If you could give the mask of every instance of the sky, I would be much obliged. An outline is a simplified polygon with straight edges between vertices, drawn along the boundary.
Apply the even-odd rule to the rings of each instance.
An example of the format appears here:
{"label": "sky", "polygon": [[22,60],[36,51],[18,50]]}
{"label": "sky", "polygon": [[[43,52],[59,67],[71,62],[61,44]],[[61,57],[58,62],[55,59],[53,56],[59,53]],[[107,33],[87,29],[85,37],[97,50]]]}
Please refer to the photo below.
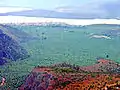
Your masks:
{"label": "sky", "polygon": [[[74,14],[79,16],[80,15],[89,15],[90,17],[93,16],[99,16],[99,15],[103,17],[120,17],[120,11],[119,13],[120,7],[120,0],[0,0],[0,7],[1,5],[0,9],[0,13],[3,13],[17,11],[22,11],[32,9],[30,10],[38,9],[42,9],[50,11],[50,10],[53,11],[65,13],[72,13],[74,16]],[[1,8],[3,6],[7,6],[8,8]],[[9,7],[10,5],[12,8]]]}
{"label": "sky", "polygon": [[59,7],[70,6],[74,6],[72,7],[84,5],[86,6],[92,4],[94,6],[95,5],[99,5],[101,3],[107,3],[117,1],[115,0],[0,0],[0,6],[13,6],[22,7],[26,7],[38,9],[43,9],[52,10]]}

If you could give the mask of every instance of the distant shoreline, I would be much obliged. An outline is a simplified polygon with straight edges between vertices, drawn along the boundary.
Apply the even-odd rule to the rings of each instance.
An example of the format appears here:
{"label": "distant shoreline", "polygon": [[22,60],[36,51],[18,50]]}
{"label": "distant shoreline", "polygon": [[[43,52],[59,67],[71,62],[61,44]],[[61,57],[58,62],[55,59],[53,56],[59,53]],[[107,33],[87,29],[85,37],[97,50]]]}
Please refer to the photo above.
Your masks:
{"label": "distant shoreline", "polygon": [[34,23],[32,24],[36,23],[37,25],[37,23],[42,24],[47,24],[45,23],[49,24],[47,23],[57,24],[61,24],[76,25],[82,25],[82,26],[86,25],[101,24],[116,24],[120,25],[120,20],[114,19],[66,19],[52,18],[37,17],[32,17],[18,16],[0,16],[0,24],[7,24],[8,22],[8,24],[12,23],[13,24],[20,24],[24,23],[25,24],[29,24]]}

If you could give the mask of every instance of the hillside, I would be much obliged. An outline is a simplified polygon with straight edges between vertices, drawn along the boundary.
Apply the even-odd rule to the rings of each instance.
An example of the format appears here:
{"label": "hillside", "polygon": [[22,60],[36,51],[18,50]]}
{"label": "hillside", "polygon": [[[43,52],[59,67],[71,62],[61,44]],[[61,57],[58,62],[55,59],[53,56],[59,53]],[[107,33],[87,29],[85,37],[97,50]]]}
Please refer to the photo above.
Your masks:
{"label": "hillside", "polygon": [[19,38],[21,38],[16,36],[18,35],[14,35],[11,31],[11,30],[8,29],[1,25],[0,26],[0,65],[2,65],[6,63],[7,62],[9,61],[7,60],[11,60],[15,61],[19,59],[23,59],[28,57],[28,53],[27,52],[23,47],[19,45]]}
{"label": "hillside", "polygon": [[[72,65],[65,63],[55,65],[46,67],[44,66],[39,66],[33,69],[31,73],[26,79],[26,80],[22,86],[17,90],[36,90],[34,89],[41,90],[119,90],[120,88],[120,77],[119,73],[114,73],[113,70],[119,67],[120,67],[120,65],[119,64],[112,61],[111,60],[99,59],[95,65],[81,67],[81,66]],[[105,89],[106,88],[108,89]]]}
{"label": "hillside", "polygon": [[4,34],[5,32],[7,34],[8,32],[9,36],[10,36],[15,40],[17,40],[17,42],[25,42],[31,40],[40,39],[37,37],[32,36],[25,32],[17,28],[13,27],[9,25],[0,25],[0,28],[4,30]]}

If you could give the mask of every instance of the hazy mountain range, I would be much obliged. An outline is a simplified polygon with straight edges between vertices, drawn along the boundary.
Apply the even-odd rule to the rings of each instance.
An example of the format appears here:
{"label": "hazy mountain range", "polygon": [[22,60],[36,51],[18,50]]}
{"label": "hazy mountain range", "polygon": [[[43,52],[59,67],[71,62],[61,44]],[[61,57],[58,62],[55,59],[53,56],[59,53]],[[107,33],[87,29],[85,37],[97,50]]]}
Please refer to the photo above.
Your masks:
{"label": "hazy mountain range", "polygon": [[[82,19],[85,18],[83,19],[88,18],[86,19],[91,18],[89,19],[94,18],[119,18],[120,16],[120,11],[119,13],[120,5],[119,1],[115,1],[117,2],[103,3],[105,4],[101,3],[98,5],[93,4],[95,5],[92,4],[94,3],[90,4],[81,6],[71,6],[59,7],[53,10],[49,10],[37,9],[29,9],[23,8],[23,10],[21,9],[17,7],[7,7],[7,8],[15,8],[15,10],[13,9],[13,12],[11,9],[11,13],[8,9],[9,12],[1,13],[0,12],[0,16],[6,16],[10,15],[15,16],[23,16],[36,17],[40,17],[55,18],[69,18],[78,19],[78,18]],[[18,8],[18,12],[17,9],[17,8]],[[0,8],[2,8],[1,6]]]}
{"label": "hazy mountain range", "polygon": [[107,18],[103,15],[99,15],[90,13],[91,14],[81,13],[76,13],[62,12],[53,11],[38,9],[34,9],[36,10],[29,10],[17,12],[12,12],[4,13],[0,13],[0,16],[6,16],[10,15],[15,16],[25,16],[34,17],[38,17],[53,18],[75,18],[73,19],[82,18]]}

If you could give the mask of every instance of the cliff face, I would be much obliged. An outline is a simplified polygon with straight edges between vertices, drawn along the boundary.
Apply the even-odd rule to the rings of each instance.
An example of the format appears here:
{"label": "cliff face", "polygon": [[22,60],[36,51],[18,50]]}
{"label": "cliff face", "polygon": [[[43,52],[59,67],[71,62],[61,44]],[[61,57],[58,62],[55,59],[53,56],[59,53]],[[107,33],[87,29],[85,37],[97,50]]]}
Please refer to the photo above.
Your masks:
{"label": "cliff face", "polygon": [[1,28],[1,25],[0,28],[0,65],[2,65],[6,63],[7,62],[7,58],[8,59],[15,61],[19,59],[23,59],[28,57],[28,54],[26,50],[21,46],[19,44],[17,41],[17,37],[12,34],[11,34],[9,29],[5,29]]}

